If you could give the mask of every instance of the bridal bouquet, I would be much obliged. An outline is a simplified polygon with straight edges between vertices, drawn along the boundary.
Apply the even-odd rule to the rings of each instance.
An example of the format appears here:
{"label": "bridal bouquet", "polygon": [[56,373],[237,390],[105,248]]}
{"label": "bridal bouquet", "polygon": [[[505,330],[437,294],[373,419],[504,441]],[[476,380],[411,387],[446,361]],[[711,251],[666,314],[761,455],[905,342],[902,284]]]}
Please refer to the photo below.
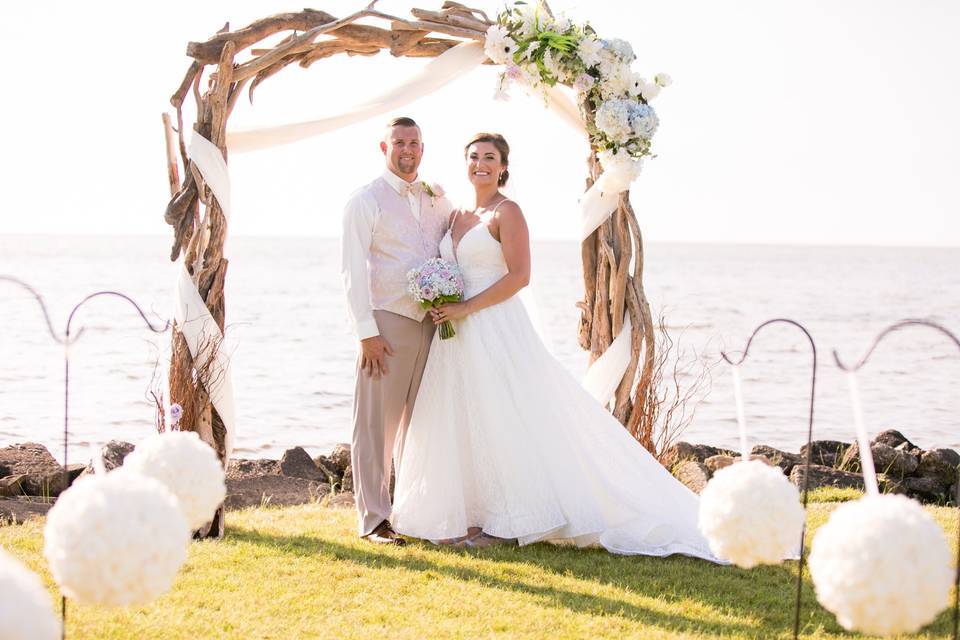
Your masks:
{"label": "bridal bouquet", "polygon": [[[462,301],[464,288],[462,275],[458,266],[449,263],[439,258],[431,258],[415,269],[410,270],[407,275],[409,284],[408,289],[414,300],[425,309],[433,308],[445,303]],[[450,321],[445,321],[438,327],[441,339],[453,338],[455,331]]]}

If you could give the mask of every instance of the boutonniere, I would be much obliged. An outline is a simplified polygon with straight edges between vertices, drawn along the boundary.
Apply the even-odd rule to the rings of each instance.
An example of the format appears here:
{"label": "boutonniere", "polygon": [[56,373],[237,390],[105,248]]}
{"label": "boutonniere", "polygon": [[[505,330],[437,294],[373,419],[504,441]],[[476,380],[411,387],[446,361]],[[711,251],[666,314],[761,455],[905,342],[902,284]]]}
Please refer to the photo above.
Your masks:
{"label": "boutonniere", "polygon": [[444,191],[440,185],[436,183],[431,184],[424,181],[420,182],[424,192],[431,198],[431,204],[436,205],[436,199],[444,196]]}

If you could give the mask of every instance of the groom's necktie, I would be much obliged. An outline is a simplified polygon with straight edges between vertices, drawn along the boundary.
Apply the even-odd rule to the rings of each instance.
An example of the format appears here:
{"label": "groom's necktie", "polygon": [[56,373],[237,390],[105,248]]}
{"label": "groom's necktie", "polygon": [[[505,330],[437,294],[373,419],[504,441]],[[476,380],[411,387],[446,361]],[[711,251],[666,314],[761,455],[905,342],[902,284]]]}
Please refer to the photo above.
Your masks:
{"label": "groom's necktie", "polygon": [[406,198],[410,206],[412,214],[418,221],[420,218],[420,195],[422,192],[422,186],[420,182],[408,183],[405,182],[401,185],[400,194]]}

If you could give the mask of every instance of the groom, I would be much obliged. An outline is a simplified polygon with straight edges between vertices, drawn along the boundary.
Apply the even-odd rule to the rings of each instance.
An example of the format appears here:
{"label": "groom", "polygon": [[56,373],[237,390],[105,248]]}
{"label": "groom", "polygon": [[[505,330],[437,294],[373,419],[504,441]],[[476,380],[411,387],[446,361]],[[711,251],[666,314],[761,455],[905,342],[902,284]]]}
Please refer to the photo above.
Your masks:
{"label": "groom", "polygon": [[385,159],[385,169],[381,176],[354,192],[344,209],[341,270],[352,324],[360,344],[354,402],[351,460],[360,536],[376,544],[404,544],[388,522],[391,509],[390,487],[391,463],[399,467],[405,433],[413,409],[434,330],[431,319],[408,293],[406,272],[439,255],[438,245],[447,228],[451,205],[440,193],[418,181],[418,170],[423,150],[420,128],[412,119],[403,117],[389,121],[380,147]]}

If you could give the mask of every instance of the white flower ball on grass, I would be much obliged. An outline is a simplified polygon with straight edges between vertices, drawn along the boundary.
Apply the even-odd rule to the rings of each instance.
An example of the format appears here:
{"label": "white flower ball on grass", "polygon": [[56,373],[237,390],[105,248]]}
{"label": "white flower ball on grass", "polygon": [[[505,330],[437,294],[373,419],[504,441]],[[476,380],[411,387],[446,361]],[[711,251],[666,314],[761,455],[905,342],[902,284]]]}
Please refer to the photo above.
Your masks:
{"label": "white flower ball on grass", "polygon": [[748,569],[760,564],[778,564],[784,559],[796,556],[806,516],[799,500],[799,493],[778,467],[771,467],[757,459],[745,462],[739,462],[717,471],[700,495],[699,526],[714,554],[739,566]]}
{"label": "white flower ball on grass", "polygon": [[154,435],[143,442],[124,460],[123,472],[132,472],[153,478],[164,484],[177,499],[191,529],[197,529],[212,519],[216,510],[225,498],[226,492],[224,471],[214,450],[194,432],[173,431]]}
{"label": "white flower ball on grass", "polygon": [[869,634],[886,635],[914,632],[932,621],[947,604],[952,584],[952,564],[949,546],[940,527],[918,503],[901,495],[869,496],[840,506],[817,532],[811,547],[809,566],[818,601],[833,614],[844,628]]}
{"label": "white flower ball on grass", "polygon": [[175,497],[158,481],[132,473],[113,472],[80,479],[60,497],[48,514],[44,532],[44,552],[54,578],[64,595],[83,603],[119,606],[148,603],[168,591],[187,554],[191,531]]}
{"label": "white flower ball on grass", "polygon": [[14,557],[0,548],[0,619],[0,640],[56,640],[60,638],[60,620],[54,613],[50,596],[39,577]]}

